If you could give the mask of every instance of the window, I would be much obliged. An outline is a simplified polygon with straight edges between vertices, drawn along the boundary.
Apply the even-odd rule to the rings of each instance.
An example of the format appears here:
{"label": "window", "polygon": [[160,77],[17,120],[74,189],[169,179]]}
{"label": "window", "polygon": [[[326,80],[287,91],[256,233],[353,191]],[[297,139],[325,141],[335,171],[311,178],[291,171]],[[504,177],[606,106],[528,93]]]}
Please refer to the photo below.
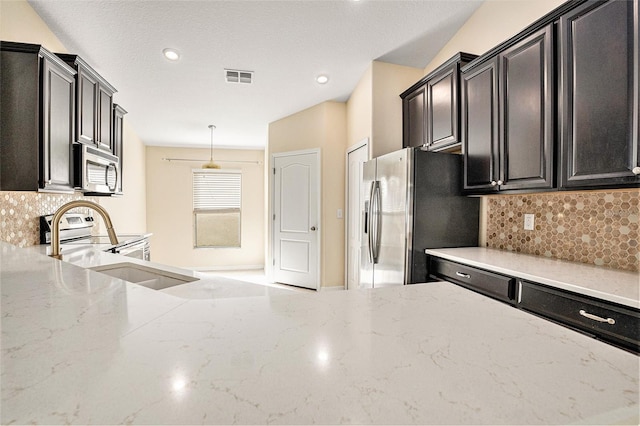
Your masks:
{"label": "window", "polygon": [[241,239],[241,172],[237,170],[219,170],[193,169],[193,201],[194,223],[194,247],[240,247]]}

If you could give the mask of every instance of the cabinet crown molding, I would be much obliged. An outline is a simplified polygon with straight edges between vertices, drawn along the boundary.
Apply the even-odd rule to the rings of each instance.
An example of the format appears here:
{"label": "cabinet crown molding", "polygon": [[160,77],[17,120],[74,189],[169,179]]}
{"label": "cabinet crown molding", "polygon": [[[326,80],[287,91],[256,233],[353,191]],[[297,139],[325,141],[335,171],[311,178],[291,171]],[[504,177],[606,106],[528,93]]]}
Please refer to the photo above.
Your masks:
{"label": "cabinet crown molding", "polygon": [[466,72],[474,68],[499,54],[510,47],[520,42],[531,34],[540,30],[546,26],[558,20],[564,14],[582,4],[592,0],[569,0],[525,28],[514,36],[505,41],[486,52],[461,68],[461,72]]}
{"label": "cabinet crown molding", "polygon": [[55,53],[59,58],[76,69],[78,68],[78,66],[82,67],[84,71],[99,81],[101,86],[108,88],[112,93],[116,93],[117,89],[112,85],[84,60],[79,55],[73,54]]}
{"label": "cabinet crown molding", "polygon": [[448,68],[456,62],[460,62],[462,65],[472,61],[479,56],[474,54],[463,52],[459,52],[453,56],[446,61],[421,79],[403,92],[400,95],[401,98],[404,98],[416,89],[424,84],[438,74],[444,69]]}
{"label": "cabinet crown molding", "polygon": [[16,42],[4,41],[0,41],[0,51],[8,51],[22,53],[38,54],[39,56],[47,59],[51,62],[62,68],[67,72],[73,75],[77,75],[77,71],[56,55],[48,50],[40,44],[35,44]]}

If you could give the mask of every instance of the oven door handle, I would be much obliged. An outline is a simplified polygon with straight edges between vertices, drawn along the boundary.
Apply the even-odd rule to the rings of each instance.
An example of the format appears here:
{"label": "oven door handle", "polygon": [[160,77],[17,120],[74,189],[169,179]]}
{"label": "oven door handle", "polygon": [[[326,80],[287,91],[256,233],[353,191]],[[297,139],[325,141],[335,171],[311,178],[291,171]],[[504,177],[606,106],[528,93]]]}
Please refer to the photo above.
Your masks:
{"label": "oven door handle", "polygon": [[[108,187],[109,191],[115,192],[117,188],[118,184],[119,175],[118,172],[118,167],[116,163],[112,162],[106,167],[105,172],[105,180]],[[113,170],[114,175],[115,173],[115,178],[114,183],[112,188],[109,184],[109,178],[108,180],[110,170]]]}

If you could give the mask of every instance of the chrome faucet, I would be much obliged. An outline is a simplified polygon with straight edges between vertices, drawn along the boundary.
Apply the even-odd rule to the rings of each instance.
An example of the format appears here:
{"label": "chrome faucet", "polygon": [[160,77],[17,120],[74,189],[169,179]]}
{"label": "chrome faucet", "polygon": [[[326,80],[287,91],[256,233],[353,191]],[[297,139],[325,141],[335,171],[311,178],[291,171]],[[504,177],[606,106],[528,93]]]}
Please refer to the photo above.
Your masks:
{"label": "chrome faucet", "polygon": [[103,207],[94,202],[86,200],[75,200],[61,206],[54,214],[51,223],[51,252],[50,256],[61,260],[60,247],[60,222],[64,214],[71,209],[81,207],[91,208],[100,214],[107,228],[107,233],[109,237],[111,244],[118,244],[118,240],[109,215]]}

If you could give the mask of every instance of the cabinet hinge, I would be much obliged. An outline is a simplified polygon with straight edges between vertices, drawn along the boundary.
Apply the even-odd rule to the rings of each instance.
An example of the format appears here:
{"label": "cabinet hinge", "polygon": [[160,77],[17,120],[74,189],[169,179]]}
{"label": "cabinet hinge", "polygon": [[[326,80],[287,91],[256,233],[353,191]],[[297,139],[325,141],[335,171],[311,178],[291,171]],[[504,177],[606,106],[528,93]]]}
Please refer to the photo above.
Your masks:
{"label": "cabinet hinge", "polygon": [[276,172],[276,168],[273,168],[273,173],[275,176]]}
{"label": "cabinet hinge", "polygon": [[275,213],[274,215],[273,213],[273,221],[275,221],[276,217]]}

